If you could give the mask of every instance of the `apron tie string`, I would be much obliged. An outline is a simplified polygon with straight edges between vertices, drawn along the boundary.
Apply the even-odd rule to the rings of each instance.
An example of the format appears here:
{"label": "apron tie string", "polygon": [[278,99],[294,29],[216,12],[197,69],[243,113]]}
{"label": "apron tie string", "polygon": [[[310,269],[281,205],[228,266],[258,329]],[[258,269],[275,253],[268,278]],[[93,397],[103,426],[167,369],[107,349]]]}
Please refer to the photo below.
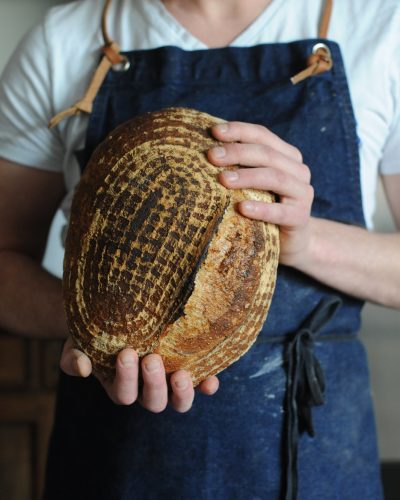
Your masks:
{"label": "apron tie string", "polygon": [[120,48],[114,41],[111,44],[102,48],[103,56],[94,74],[87,90],[84,96],[72,106],[56,114],[49,122],[48,126],[51,128],[55,126],[65,118],[83,112],[91,114],[93,107],[93,102],[110,68],[115,64],[124,62],[124,57],[119,55]]}
{"label": "apron tie string", "polygon": [[73,105],[55,115],[49,122],[48,127],[52,128],[65,118],[71,116],[84,112],[89,114],[92,112],[94,100],[108,72],[112,66],[120,64],[126,70],[128,61],[125,56],[120,55],[120,48],[118,44],[110,38],[106,26],[106,19],[111,0],[106,0],[104,6],[102,14],[102,31],[104,43],[102,48],[103,56],[92,78],[84,96]]}
{"label": "apron tie string", "polygon": [[[307,67],[295,75],[290,79],[293,84],[296,84],[314,75],[328,71],[333,67],[333,62],[329,48],[324,44],[320,43],[315,45],[313,49],[313,53],[307,58]],[[319,28],[319,39],[326,39],[328,33],[329,25],[333,7],[333,0],[326,0]]]}
{"label": "apron tie string", "polygon": [[333,62],[330,50],[325,44],[318,44],[314,46],[313,53],[309,56],[307,60],[308,64],[307,68],[303,70],[295,75],[290,79],[293,84],[296,84],[302,81],[311,76],[325,72],[330,70],[333,66]]}
{"label": "apron tie string", "polygon": [[324,404],[325,379],[322,368],[313,351],[315,339],[320,331],[331,319],[342,303],[340,298],[332,296],[321,301],[314,310],[311,316],[294,336],[287,346],[287,383],[285,403],[286,411],[285,447],[286,461],[286,487],[285,500],[296,500],[298,484],[297,467],[298,444],[300,434],[307,432],[310,437],[314,437],[315,433],[312,420],[312,407]]}

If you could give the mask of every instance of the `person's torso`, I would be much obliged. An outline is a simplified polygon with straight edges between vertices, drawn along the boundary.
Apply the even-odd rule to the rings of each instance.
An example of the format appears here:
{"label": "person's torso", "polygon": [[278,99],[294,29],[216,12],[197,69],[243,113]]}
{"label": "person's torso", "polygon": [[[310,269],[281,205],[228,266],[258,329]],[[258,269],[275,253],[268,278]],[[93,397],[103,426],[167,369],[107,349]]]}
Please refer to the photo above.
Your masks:
{"label": "person's torso", "polygon": [[[389,129],[393,113],[391,80],[386,73],[380,70],[390,56],[395,20],[395,1],[386,2],[384,10],[380,1],[370,1],[367,10],[362,0],[350,3],[342,0],[337,0],[334,5],[328,37],[341,45],[357,122],[357,128],[360,139],[361,177],[365,217],[370,227],[374,206],[374,197],[378,165]],[[74,4],[54,9],[48,19],[48,36],[51,41],[57,36],[63,41],[63,29],[68,30],[64,37],[79,40],[79,47],[74,44],[51,47],[50,56],[54,71],[54,89],[64,89],[53,96],[55,111],[68,106],[83,94],[98,60],[101,43],[100,21],[101,9],[100,2],[93,0],[83,0],[78,7]],[[144,50],[165,46],[175,46],[188,50],[205,49],[204,44],[191,35],[176,21],[159,0],[135,1],[117,0],[112,3],[109,18],[110,35],[120,44],[122,50]],[[232,42],[233,46],[248,46],[266,43],[284,42],[315,37],[323,2],[319,0],[304,3],[292,1],[274,0],[252,24]],[[59,127],[66,146],[64,169],[68,188],[72,189],[78,179],[74,151],[83,147],[88,120],[87,116],[80,116]],[[74,32],[70,33],[70,18],[74,19]],[[63,83],[67,77],[72,84],[66,89]],[[63,62],[69,60],[74,60],[73,68]],[[371,34],[371,26],[377,31]],[[68,209],[68,200],[63,207]]]}

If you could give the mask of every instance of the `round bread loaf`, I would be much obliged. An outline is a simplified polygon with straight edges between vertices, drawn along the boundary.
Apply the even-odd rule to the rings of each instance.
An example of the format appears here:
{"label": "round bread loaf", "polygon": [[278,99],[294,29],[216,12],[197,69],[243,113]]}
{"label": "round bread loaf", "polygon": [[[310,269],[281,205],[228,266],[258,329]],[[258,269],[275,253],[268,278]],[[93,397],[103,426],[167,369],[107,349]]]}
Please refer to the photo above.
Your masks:
{"label": "round bread loaf", "polygon": [[76,345],[91,358],[95,369],[109,377],[113,377],[116,354],[127,346],[134,348],[140,356],[155,352],[162,356],[167,373],[182,369],[190,371],[195,386],[209,375],[216,374],[241,357],[254,342],[266,318],[275,285],[279,248],[279,237],[277,226],[243,217],[235,209],[235,203],[246,198],[272,202],[272,194],[253,190],[228,190],[218,182],[217,176],[221,169],[208,162],[205,151],[219,143],[210,135],[210,127],[224,120],[187,108],[171,108],[140,116],[117,127],[96,149],[89,162],[74,195],[65,251],[63,287],[68,326]]}

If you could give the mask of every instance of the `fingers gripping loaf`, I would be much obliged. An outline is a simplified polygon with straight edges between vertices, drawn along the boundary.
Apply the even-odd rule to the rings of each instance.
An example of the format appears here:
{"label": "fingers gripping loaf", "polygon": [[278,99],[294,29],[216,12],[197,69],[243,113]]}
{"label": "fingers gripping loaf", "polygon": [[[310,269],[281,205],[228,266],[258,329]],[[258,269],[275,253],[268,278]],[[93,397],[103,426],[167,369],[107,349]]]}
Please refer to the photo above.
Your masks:
{"label": "fingers gripping loaf", "polygon": [[278,229],[273,225],[245,218],[235,211],[235,204],[244,197],[272,202],[272,194],[252,190],[228,190],[217,181],[220,169],[208,162],[205,152],[218,143],[209,133],[210,127],[222,121],[204,113],[184,108],[171,108],[141,116],[119,126],[95,150],[77,188],[73,201],[65,252],[63,286],[68,326],[77,346],[89,356],[98,371],[112,378],[116,356],[126,346],[136,349],[140,356],[153,352],[162,355],[167,373],[183,368],[189,370],[195,385],[208,376],[219,372],[234,362],[250,348],[265,321],[275,284],[279,247]]}

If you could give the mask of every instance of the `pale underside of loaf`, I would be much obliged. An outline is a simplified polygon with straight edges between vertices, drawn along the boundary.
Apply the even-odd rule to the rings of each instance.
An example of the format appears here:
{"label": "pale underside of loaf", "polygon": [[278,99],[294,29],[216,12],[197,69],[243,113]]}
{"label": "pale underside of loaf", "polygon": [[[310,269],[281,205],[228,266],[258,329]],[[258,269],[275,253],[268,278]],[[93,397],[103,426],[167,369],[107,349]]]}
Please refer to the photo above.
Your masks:
{"label": "pale underside of loaf", "polygon": [[266,192],[250,190],[228,190],[216,180],[220,169],[209,163],[205,152],[216,144],[209,131],[211,126],[221,121],[204,113],[180,108],[173,108],[156,113],[147,114],[120,126],[96,149],[77,189],[73,202],[65,252],[63,286],[68,326],[76,345],[90,356],[95,368],[104,375],[112,377],[116,356],[121,349],[128,346],[137,350],[140,356],[153,352],[161,354],[168,374],[182,368],[189,370],[195,385],[208,376],[219,372],[241,357],[253,344],[265,320],[274,290],[279,249],[279,236],[277,226],[247,219],[236,212],[235,206],[238,201],[247,198],[271,202],[273,196]]}

